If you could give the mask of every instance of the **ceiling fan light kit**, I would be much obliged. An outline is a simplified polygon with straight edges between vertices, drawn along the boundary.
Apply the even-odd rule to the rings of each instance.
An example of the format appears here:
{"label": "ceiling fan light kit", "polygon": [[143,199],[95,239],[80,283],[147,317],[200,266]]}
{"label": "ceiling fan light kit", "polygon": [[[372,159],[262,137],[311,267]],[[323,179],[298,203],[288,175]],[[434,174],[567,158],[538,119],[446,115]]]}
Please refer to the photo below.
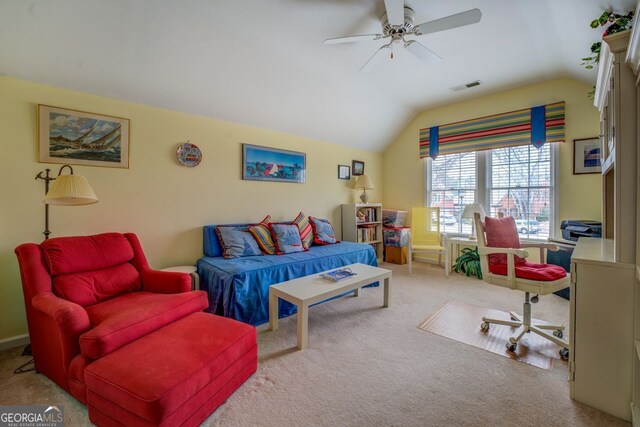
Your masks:
{"label": "ceiling fan light kit", "polygon": [[393,59],[393,45],[401,45],[422,62],[431,65],[442,61],[441,57],[414,39],[404,39],[408,36],[419,36],[447,30],[477,23],[481,20],[482,14],[479,9],[473,9],[414,26],[415,11],[404,5],[404,0],[385,0],[385,6],[386,12],[381,16],[382,34],[366,34],[327,39],[324,44],[346,43],[364,41],[372,41],[386,39],[391,39],[388,43],[379,48],[360,70],[362,73],[372,69],[387,50],[391,59]]}

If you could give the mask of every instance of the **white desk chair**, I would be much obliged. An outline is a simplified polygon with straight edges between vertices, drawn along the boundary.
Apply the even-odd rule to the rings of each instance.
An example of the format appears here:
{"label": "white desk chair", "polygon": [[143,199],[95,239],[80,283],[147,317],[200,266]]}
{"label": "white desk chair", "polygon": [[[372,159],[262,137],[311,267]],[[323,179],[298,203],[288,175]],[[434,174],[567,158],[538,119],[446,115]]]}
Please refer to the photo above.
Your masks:
{"label": "white desk chair", "polygon": [[[544,260],[545,249],[550,250],[559,250],[558,246],[549,243],[531,244],[520,244],[515,222],[512,217],[499,218],[486,218],[486,224],[481,219],[477,212],[474,216],[477,233],[478,250],[480,257],[483,279],[490,284],[506,287],[511,289],[525,292],[525,301],[523,305],[523,316],[510,311],[511,321],[484,317],[480,328],[485,332],[489,331],[490,324],[497,324],[511,326],[517,328],[506,346],[511,351],[515,351],[519,340],[528,332],[533,332],[561,346],[560,355],[564,359],[568,358],[568,341],[562,339],[564,326],[532,323],[531,314],[531,303],[536,303],[539,295],[545,295],[568,287],[571,279],[562,267],[546,264],[516,263],[516,257],[527,258],[529,253],[524,248],[539,248],[541,261]],[[509,240],[517,247],[506,248],[493,246],[492,240],[502,241]],[[490,263],[490,255],[503,254],[506,258],[506,262],[498,262]],[[490,227],[490,233],[486,232],[485,225]],[[530,299],[530,293],[537,294]]]}

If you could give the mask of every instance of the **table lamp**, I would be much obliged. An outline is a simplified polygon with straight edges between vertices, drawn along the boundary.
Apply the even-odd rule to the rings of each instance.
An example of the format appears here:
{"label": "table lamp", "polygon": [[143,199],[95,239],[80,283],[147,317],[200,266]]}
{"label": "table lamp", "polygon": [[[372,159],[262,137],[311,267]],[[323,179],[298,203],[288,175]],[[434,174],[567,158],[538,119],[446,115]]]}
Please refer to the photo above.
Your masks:
{"label": "table lamp", "polygon": [[462,218],[471,218],[471,234],[469,235],[469,239],[474,240],[476,239],[475,225],[474,216],[475,213],[479,213],[482,219],[485,217],[485,212],[481,205],[476,203],[466,205],[462,214]]}
{"label": "table lamp", "polygon": [[363,189],[363,193],[360,196],[361,201],[364,203],[368,203],[369,199],[369,195],[366,192],[367,189],[373,189],[375,188],[370,178],[366,175],[362,175],[357,178],[354,187],[356,189]]}

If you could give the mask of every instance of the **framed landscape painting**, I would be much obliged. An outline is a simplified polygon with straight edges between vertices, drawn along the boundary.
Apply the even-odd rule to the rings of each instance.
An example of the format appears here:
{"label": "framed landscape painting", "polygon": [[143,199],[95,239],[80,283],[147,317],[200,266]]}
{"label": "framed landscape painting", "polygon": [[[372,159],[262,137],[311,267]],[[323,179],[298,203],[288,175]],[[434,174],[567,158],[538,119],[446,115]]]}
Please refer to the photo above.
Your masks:
{"label": "framed landscape painting", "polygon": [[243,149],[242,178],[245,180],[268,181],[298,183],[304,183],[306,174],[306,155],[305,153],[246,144],[243,144]]}
{"label": "framed landscape painting", "polygon": [[39,162],[124,168],[129,168],[129,120],[121,118],[42,105],[38,105],[38,114]]}
{"label": "framed landscape painting", "polygon": [[580,174],[601,173],[601,145],[600,140],[597,136],[593,138],[577,139],[573,140],[574,146],[574,167],[573,174]]}
{"label": "framed landscape painting", "polygon": [[360,176],[364,174],[364,169],[365,165],[364,161],[352,160],[352,175],[356,176]]}

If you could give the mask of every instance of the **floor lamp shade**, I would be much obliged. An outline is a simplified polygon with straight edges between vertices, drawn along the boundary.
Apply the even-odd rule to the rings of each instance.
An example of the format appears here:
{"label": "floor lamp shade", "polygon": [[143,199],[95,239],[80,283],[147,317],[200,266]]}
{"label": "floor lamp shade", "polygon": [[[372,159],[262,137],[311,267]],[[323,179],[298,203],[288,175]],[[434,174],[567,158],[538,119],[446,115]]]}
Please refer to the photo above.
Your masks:
{"label": "floor lamp shade", "polygon": [[86,205],[96,203],[98,200],[96,195],[85,176],[71,175],[59,175],[53,182],[50,189],[43,200],[45,204],[73,206],[74,205]]}

